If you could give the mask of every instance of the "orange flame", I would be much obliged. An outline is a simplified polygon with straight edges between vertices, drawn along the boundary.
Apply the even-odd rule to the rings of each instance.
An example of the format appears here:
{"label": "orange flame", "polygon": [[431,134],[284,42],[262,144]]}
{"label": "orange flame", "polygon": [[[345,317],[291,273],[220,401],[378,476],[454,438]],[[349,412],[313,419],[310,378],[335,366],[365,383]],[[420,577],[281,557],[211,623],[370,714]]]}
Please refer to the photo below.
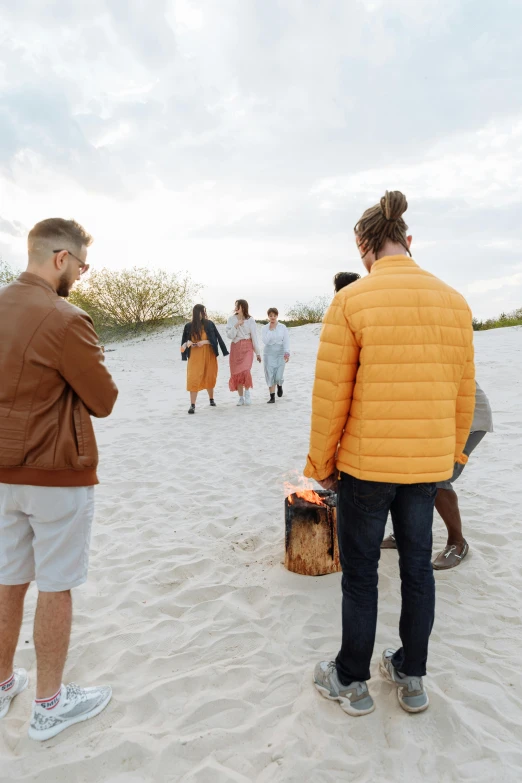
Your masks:
{"label": "orange flame", "polygon": [[[320,506],[324,506],[326,505],[318,493],[313,490],[298,490],[294,493],[296,497],[301,498],[310,503]],[[289,498],[289,502],[291,502],[291,495]]]}
{"label": "orange flame", "polygon": [[304,477],[298,477],[298,481],[301,486],[296,486],[288,482],[284,482],[285,495],[288,499],[289,504],[293,504],[293,495],[315,505],[322,506],[326,505],[319,494],[312,488],[312,482]]}

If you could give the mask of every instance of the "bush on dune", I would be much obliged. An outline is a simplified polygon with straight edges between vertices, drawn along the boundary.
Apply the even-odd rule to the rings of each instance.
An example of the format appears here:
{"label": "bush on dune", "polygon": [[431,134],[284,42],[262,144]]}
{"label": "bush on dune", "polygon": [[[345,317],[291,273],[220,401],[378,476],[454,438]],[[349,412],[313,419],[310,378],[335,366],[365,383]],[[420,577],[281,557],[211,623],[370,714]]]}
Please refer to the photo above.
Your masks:
{"label": "bush on dune", "polygon": [[14,281],[18,277],[20,273],[12,268],[12,267],[1,259],[0,260],[0,286],[6,285]]}
{"label": "bush on dune", "polygon": [[[194,283],[188,275],[144,268],[134,268],[120,272],[104,269],[90,272],[88,279],[75,286],[69,296],[69,301],[89,314],[101,339],[105,341],[123,339],[137,332],[150,332],[180,323],[190,319],[194,298],[201,287]],[[17,279],[20,273],[0,258],[0,287]],[[226,317],[216,314],[217,323],[226,322]]]}
{"label": "bush on dune", "polygon": [[175,273],[171,274],[161,270],[150,270],[146,268],[133,268],[128,270],[116,271],[105,269],[91,272],[88,282],[81,283],[71,292],[70,300],[107,324],[139,326],[146,323],[157,322],[178,316],[187,316],[190,310],[192,299],[198,288],[187,275],[183,277]]}
{"label": "bush on dune", "polygon": [[331,302],[331,297],[325,296],[318,296],[308,302],[298,302],[291,308],[287,309],[287,319],[286,323],[291,322],[296,322],[300,325],[311,323],[317,323],[321,322]]}
{"label": "bush on dune", "polygon": [[216,324],[220,324],[222,325],[227,323],[228,319],[227,315],[219,312],[207,312],[208,319]]}
{"label": "bush on dune", "polygon": [[505,327],[522,325],[522,308],[519,308],[508,314],[502,313],[498,318],[494,319],[479,320],[475,318],[473,320],[473,329],[476,331],[487,330]]}
{"label": "bush on dune", "polygon": [[69,300],[90,315],[102,336],[123,336],[129,332],[152,328],[177,322],[189,317],[194,296],[201,289],[187,275],[143,268],[134,268],[123,271],[113,271],[106,269],[91,272],[88,281],[79,284],[71,293]]}

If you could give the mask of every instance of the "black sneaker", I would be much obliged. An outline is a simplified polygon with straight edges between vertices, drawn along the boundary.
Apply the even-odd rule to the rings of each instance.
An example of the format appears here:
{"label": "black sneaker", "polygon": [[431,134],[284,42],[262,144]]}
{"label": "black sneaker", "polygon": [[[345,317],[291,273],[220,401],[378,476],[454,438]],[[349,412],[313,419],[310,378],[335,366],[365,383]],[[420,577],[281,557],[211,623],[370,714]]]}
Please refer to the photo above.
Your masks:
{"label": "black sneaker", "polygon": [[275,403],[275,393],[271,393],[270,398],[267,402],[268,404]]}
{"label": "black sneaker", "polygon": [[283,395],[283,387],[280,385],[278,385],[277,388],[277,395],[280,399]]}
{"label": "black sneaker", "polygon": [[209,400],[209,403],[211,407],[216,407],[216,404],[213,398]]}
{"label": "black sneaker", "polygon": [[189,414],[195,414],[195,404],[191,404],[191,405],[188,411]]}

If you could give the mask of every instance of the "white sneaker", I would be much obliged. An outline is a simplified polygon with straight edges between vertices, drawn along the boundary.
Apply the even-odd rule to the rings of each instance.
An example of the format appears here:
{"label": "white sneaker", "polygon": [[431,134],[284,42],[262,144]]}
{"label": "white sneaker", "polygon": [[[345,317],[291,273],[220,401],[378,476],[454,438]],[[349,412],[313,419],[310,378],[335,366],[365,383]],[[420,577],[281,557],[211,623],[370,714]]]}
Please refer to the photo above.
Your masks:
{"label": "white sneaker", "polygon": [[245,398],[243,397],[239,397],[237,404],[237,406],[244,406],[245,404]]}
{"label": "white sneaker", "polygon": [[112,697],[112,689],[108,686],[81,688],[77,684],[72,683],[66,686],[62,684],[60,700],[55,708],[47,709],[34,702],[32,715],[28,734],[30,738],[39,741],[45,741],[55,736],[68,727],[96,716],[105,709]]}
{"label": "white sneaker", "polygon": [[22,668],[14,668],[14,683],[9,690],[0,691],[0,719],[7,715],[13,699],[19,694],[26,689],[29,682],[28,674],[26,670]]}
{"label": "white sneaker", "polygon": [[252,404],[251,393],[249,389],[246,389],[245,392],[245,405],[250,405]]}

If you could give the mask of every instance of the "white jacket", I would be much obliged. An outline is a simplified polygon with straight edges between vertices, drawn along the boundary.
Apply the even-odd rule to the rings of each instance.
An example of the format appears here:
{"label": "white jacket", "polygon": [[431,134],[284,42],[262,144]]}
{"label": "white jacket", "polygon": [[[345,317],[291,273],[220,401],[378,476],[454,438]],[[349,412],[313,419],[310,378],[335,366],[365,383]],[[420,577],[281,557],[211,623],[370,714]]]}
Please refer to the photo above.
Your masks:
{"label": "white jacket", "polygon": [[275,329],[270,329],[270,324],[264,325],[262,329],[262,338],[265,346],[278,345],[282,346],[285,354],[290,355],[289,336],[288,330],[286,326],[278,322]]}
{"label": "white jacket", "polygon": [[240,342],[241,340],[250,339],[252,340],[253,348],[257,356],[261,355],[260,345],[257,330],[257,325],[254,318],[252,317],[244,321],[242,325],[238,327],[238,317],[234,314],[227,320],[226,333],[227,337],[234,343]]}

